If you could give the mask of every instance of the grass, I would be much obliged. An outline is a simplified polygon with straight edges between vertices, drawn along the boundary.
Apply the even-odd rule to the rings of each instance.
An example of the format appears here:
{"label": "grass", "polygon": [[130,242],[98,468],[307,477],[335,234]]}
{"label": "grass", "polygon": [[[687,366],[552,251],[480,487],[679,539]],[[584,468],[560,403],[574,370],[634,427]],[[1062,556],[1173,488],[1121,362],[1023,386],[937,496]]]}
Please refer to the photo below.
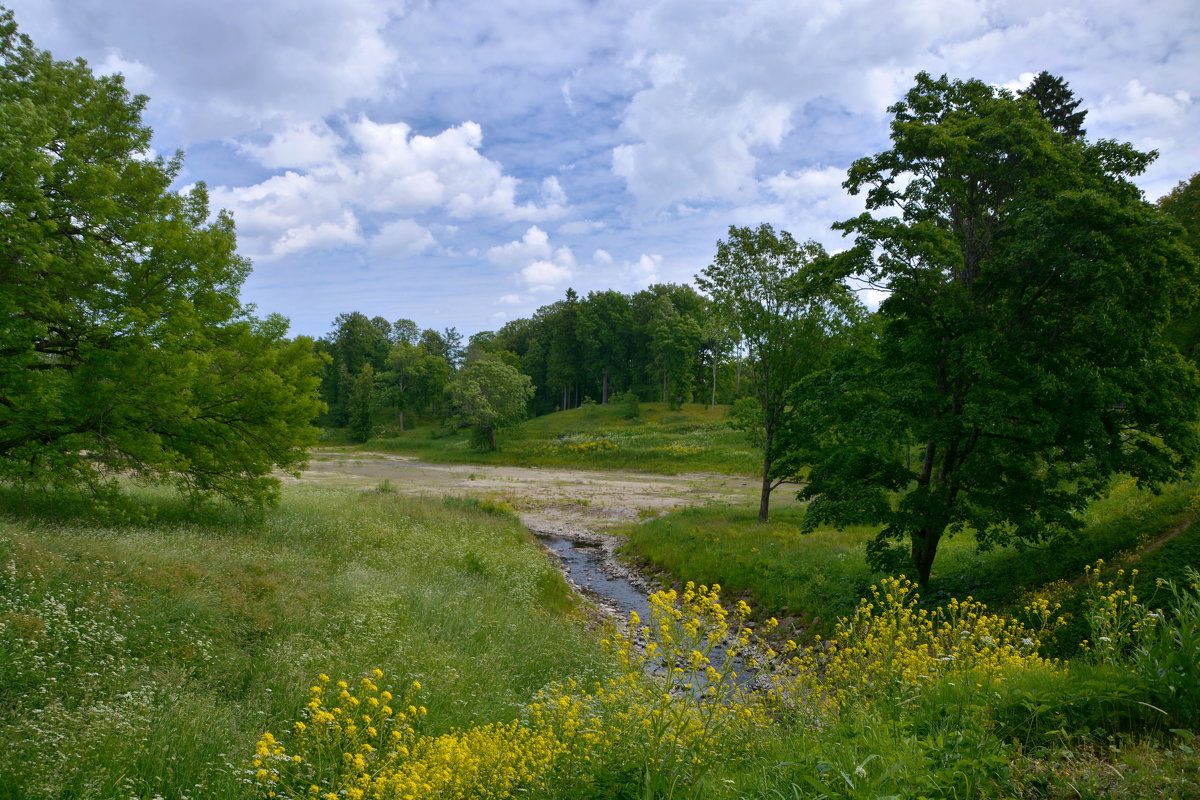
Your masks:
{"label": "grass", "polygon": [[[449,797],[491,796],[504,769],[523,770],[519,791],[534,799],[663,796],[717,798],[899,797],[1134,798],[1199,796],[1200,586],[1185,594],[1155,589],[1154,576],[1181,579],[1200,553],[1198,482],[1179,484],[1156,496],[1124,481],[1090,507],[1082,535],[1048,549],[977,551],[967,536],[944,542],[923,610],[969,595],[1017,616],[1032,592],[1067,601],[1068,623],[1043,640],[1043,655],[1070,656],[1071,666],[1012,658],[995,673],[939,656],[898,633],[918,629],[908,611],[877,618],[901,621],[894,632],[867,640],[878,621],[851,629],[837,627],[881,581],[862,557],[872,530],[798,532],[804,509],[777,504],[771,524],[759,525],[753,509],[718,505],[688,509],[629,526],[629,551],[659,572],[664,583],[721,583],[726,606],[746,598],[760,622],[777,615],[788,628],[840,638],[833,649],[812,650],[806,688],[780,704],[736,692],[711,698],[667,685],[696,654],[683,621],[647,678],[648,648],[630,671],[584,627],[578,603],[503,501],[457,498],[413,500],[384,480],[371,491],[291,486],[281,507],[257,525],[222,507],[193,508],[167,492],[137,488],[125,504],[1,489],[0,587],[0,799],[270,798],[250,759],[263,732],[273,732],[299,753],[293,721],[309,720],[313,764],[327,741],[304,706],[320,673],[354,682],[379,667],[395,694],[420,681],[421,726],[373,764],[396,779],[434,764]],[[571,449],[571,436],[618,437],[615,415],[590,407],[540,420],[529,442],[567,442],[545,458],[603,458],[618,448]],[[692,410],[649,409],[638,446],[648,451],[674,441],[683,461],[704,462],[682,436],[711,432]],[[1131,634],[1123,648],[1080,650],[1080,639],[1101,640],[1088,608],[1100,588],[1131,624],[1161,605],[1166,621]],[[1108,587],[1067,585],[1098,557],[1114,565],[1174,531],[1178,535],[1141,559],[1137,591],[1146,607],[1126,604],[1128,574]],[[305,766],[290,772],[287,797],[311,797]],[[338,777],[339,798],[353,798],[353,770]],[[339,745],[323,770],[348,770]],[[837,652],[859,660],[840,672],[832,667]],[[639,637],[661,635],[654,621]]]}
{"label": "grass", "polygon": [[[730,428],[727,423],[728,406],[718,406],[714,412],[704,405],[688,404],[676,411],[660,403],[643,403],[639,416],[627,420],[618,406],[591,405],[534,418],[501,433],[497,452],[483,452],[473,447],[467,432],[452,433],[436,427],[422,427],[369,440],[364,449],[409,454],[434,462],[567,467],[595,469],[629,469],[671,474],[687,471],[707,471],[734,474],[751,474],[761,467],[761,452],[750,443],[745,433]],[[335,431],[329,440],[336,442]]]}
{"label": "grass", "polygon": [[[720,584],[727,592],[747,598],[764,615],[778,616],[791,627],[807,633],[828,634],[837,618],[847,615],[880,576],[866,567],[864,545],[875,534],[872,528],[820,529],[810,534],[800,533],[803,508],[776,507],[768,524],[757,523],[756,509],[719,505],[681,510],[627,527],[626,554],[658,574],[666,585],[688,580]],[[1129,482],[1122,483],[1088,509],[1085,530],[1070,539],[1038,548],[978,551],[970,537],[960,536],[943,541],[925,602],[934,605],[970,595],[1000,610],[1018,607],[1027,593],[1049,583],[1077,579],[1098,557],[1113,563],[1155,538],[1180,526],[1198,511],[1192,504],[1200,480],[1171,486],[1158,496]],[[1200,528],[1189,529],[1148,556],[1140,566],[1149,593],[1150,577],[1181,578],[1186,565],[1200,566]]]}
{"label": "grass", "polygon": [[113,514],[62,498],[4,492],[0,506],[23,511],[0,517],[0,753],[0,798],[219,798],[247,796],[246,762],[260,732],[297,716],[313,678],[321,672],[353,679],[378,666],[391,682],[423,681],[428,730],[443,731],[479,720],[508,718],[549,680],[598,674],[604,664],[593,639],[569,619],[575,604],[566,586],[513,516],[494,508],[447,505],[376,492],[338,492],[293,487],[264,525],[253,526],[217,508],[198,513],[164,492],[138,490],[130,507],[143,523],[108,523]]}

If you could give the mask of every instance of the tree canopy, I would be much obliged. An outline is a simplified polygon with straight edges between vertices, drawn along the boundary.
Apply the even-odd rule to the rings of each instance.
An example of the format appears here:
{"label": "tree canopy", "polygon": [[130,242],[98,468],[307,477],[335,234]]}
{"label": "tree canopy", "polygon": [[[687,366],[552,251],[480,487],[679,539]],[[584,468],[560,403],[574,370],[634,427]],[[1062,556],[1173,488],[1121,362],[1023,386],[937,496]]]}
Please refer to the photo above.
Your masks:
{"label": "tree canopy", "polygon": [[234,221],[223,212],[211,218],[203,184],[183,193],[171,190],[181,167],[181,156],[168,160],[150,155],[150,130],[140,120],[147,98],[128,94],[120,76],[95,76],[84,62],[58,62],[18,33],[10,12],[0,16],[0,193],[0,447],[0,477],[48,483],[110,485],[117,474],[173,484],[196,495],[217,494],[251,506],[270,502],[278,482],[268,476],[273,468],[296,470],[316,432],[310,423],[321,406],[315,394],[317,361],[308,340],[287,341],[283,318],[254,319],[241,305],[237,293],[251,266],[235,253]]}
{"label": "tree canopy", "polygon": [[843,259],[843,272],[861,274],[889,293],[881,305],[878,352],[822,377],[823,393],[809,405],[813,429],[826,440],[803,496],[812,499],[806,523],[878,523],[884,526],[869,553],[877,565],[894,564],[907,551],[922,583],[927,583],[941,537],[969,529],[983,546],[1004,542],[1035,542],[1078,527],[1077,512],[1120,472],[1153,486],[1186,475],[1200,454],[1195,425],[1200,404],[1200,378],[1164,335],[1174,304],[1195,294],[1197,261],[1179,242],[1177,227],[1167,222],[1130,181],[1155,157],[1111,141],[1090,142],[1057,134],[1032,105],[978,81],[954,81],[922,74],[903,100],[892,107],[892,149],[853,163],[846,185],[852,193],[865,192],[870,212],[839,225],[857,244]]}
{"label": "tree canopy", "polygon": [[779,476],[772,468],[778,458],[776,432],[786,424],[796,409],[789,394],[794,384],[826,363],[836,348],[836,340],[860,319],[862,308],[845,285],[820,269],[827,257],[823,247],[815,242],[798,243],[787,230],[777,234],[768,223],[755,228],[730,226],[728,241],[718,241],[715,259],[697,278],[697,283],[712,299],[716,313],[737,331],[749,350],[750,384],[759,407],[746,422],[764,451],[759,521],[768,519],[770,494],[787,475]]}
{"label": "tree canopy", "polygon": [[1033,80],[1029,86],[1017,94],[1035,101],[1042,117],[1046,119],[1057,132],[1069,137],[1083,137],[1086,132],[1082,126],[1087,110],[1077,110],[1083,101],[1075,97],[1065,80],[1046,71],[1042,71]]}
{"label": "tree canopy", "polygon": [[527,411],[527,405],[534,392],[531,379],[497,357],[487,356],[464,366],[447,385],[454,421],[473,429],[477,441],[491,451],[496,449],[496,432],[523,419]]}

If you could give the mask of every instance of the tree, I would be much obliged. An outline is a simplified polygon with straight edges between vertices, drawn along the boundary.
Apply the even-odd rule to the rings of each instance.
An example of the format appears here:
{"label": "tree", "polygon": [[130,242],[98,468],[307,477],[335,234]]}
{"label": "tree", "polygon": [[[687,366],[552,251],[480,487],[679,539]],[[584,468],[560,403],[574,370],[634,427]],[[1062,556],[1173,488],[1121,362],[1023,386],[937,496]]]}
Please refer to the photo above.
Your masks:
{"label": "tree", "polygon": [[424,348],[406,341],[399,341],[392,348],[386,363],[387,369],[379,375],[380,403],[396,408],[400,431],[405,430],[405,415],[407,411],[427,409],[441,396],[452,370],[443,358],[428,353]]}
{"label": "tree", "polygon": [[1181,181],[1166,195],[1158,200],[1158,207],[1184,227],[1184,240],[1196,254],[1200,256],[1200,171],[1185,181]]}
{"label": "tree", "polygon": [[980,546],[1041,541],[1080,527],[1078,512],[1122,472],[1152,487],[1188,474],[1200,453],[1194,421],[1200,408],[1200,377],[1163,336],[1176,300],[1194,295],[1198,263],[1178,242],[1178,233],[1129,181],[1155,157],[1111,141],[1092,143],[1058,135],[1031,104],[979,81],[953,81],[921,74],[903,100],[892,107],[892,149],[853,163],[846,184],[851,193],[866,192],[868,213],[836,226],[857,237],[842,266],[889,292],[880,306],[878,354],[821,376],[822,401],[811,406],[814,427],[829,426],[802,497],[811,499],[805,525],[875,523],[883,526],[868,552],[875,566],[895,566],[908,554],[922,584],[928,583],[939,543],[944,536],[972,530]]}
{"label": "tree", "polygon": [[[1200,173],[1196,173],[1188,181],[1182,181],[1169,193],[1158,201],[1159,208],[1183,227],[1183,240],[1195,256],[1200,257]],[[1200,312],[1194,307],[1179,310],[1173,318],[1170,327],[1170,340],[1186,355],[1194,361],[1200,361]]]}
{"label": "tree", "polygon": [[446,390],[450,398],[453,418],[459,424],[471,427],[478,442],[485,444],[489,450],[496,450],[495,434],[498,430],[516,423],[524,418],[529,400],[533,397],[534,391],[531,379],[497,357],[488,356],[464,366],[448,384]]}
{"label": "tree", "polygon": [[694,318],[681,314],[667,294],[661,294],[654,302],[647,330],[649,337],[649,352],[653,359],[651,363],[661,380],[661,401],[668,403],[670,409],[676,409],[692,395],[693,370],[701,337],[701,328]]}
{"label": "tree", "polygon": [[324,373],[323,390],[329,410],[329,420],[334,425],[348,425],[349,413],[349,398],[354,382],[365,364],[370,364],[377,373],[383,371],[391,345],[392,326],[382,317],[369,318],[360,312],[338,314],[334,321],[334,330],[320,343],[331,358]]}
{"label": "tree", "polygon": [[348,426],[352,435],[358,442],[364,442],[370,438],[372,413],[374,409],[376,394],[376,378],[373,366],[369,363],[364,363],[352,382],[347,402]]}
{"label": "tree", "polygon": [[1086,132],[1082,126],[1087,110],[1075,110],[1080,106],[1082,101],[1076,98],[1066,82],[1062,78],[1043,71],[1036,76],[1028,87],[1017,94],[1023,97],[1027,97],[1035,102],[1041,116],[1049,122],[1056,131],[1068,137],[1083,137]]}
{"label": "tree", "polygon": [[600,404],[607,404],[612,393],[614,380],[625,379],[629,357],[628,350],[628,334],[631,324],[629,297],[615,291],[609,290],[600,292],[591,292],[579,306],[575,327],[586,373],[600,384]]}
{"label": "tree", "polygon": [[166,160],[150,155],[151,132],[140,120],[147,98],[128,94],[119,76],[96,77],[84,62],[58,62],[18,33],[10,12],[0,14],[0,255],[0,478],[116,489],[116,476],[173,484],[194,496],[220,495],[253,509],[273,501],[278,489],[271,469],[300,469],[316,433],[310,422],[321,409],[316,393],[319,362],[308,339],[286,340],[287,322],[281,318],[255,319],[240,305],[237,293],[251,266],[236,254],[233,220],[224,211],[211,218],[203,184],[183,194],[170,190],[181,169],[181,156]]}
{"label": "tree", "polygon": [[758,413],[743,413],[741,417],[763,449],[762,484],[760,496],[759,521],[768,521],[770,494],[787,477],[772,470],[779,453],[775,435],[796,410],[788,394],[795,382],[824,365],[836,346],[835,342],[861,315],[861,308],[847,287],[820,270],[827,257],[823,248],[815,242],[798,243],[786,230],[777,234],[769,223],[756,228],[730,226],[728,241],[718,241],[715,259],[697,278],[697,285],[711,297],[717,313],[738,331],[749,350],[750,376],[759,408]]}

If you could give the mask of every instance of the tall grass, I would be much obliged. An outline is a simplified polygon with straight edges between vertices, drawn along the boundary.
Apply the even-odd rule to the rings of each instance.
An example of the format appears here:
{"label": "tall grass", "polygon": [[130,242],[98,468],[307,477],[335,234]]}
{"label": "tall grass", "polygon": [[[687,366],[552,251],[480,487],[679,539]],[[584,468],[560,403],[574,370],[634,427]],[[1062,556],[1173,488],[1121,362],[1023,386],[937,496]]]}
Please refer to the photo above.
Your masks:
{"label": "tall grass", "polygon": [[0,796],[18,798],[217,798],[246,796],[245,754],[263,730],[297,715],[314,674],[327,671],[354,676],[379,665],[401,679],[436,679],[426,699],[429,730],[442,731],[483,719],[505,718],[550,680],[600,674],[604,664],[592,639],[567,617],[574,604],[566,586],[512,516],[369,492],[355,493],[289,488],[281,508],[258,527],[218,509],[198,513],[165,494],[140,490],[130,508],[146,521],[121,524],[100,522],[93,507],[6,492],[2,505],[26,511],[0,517],[0,744]]}

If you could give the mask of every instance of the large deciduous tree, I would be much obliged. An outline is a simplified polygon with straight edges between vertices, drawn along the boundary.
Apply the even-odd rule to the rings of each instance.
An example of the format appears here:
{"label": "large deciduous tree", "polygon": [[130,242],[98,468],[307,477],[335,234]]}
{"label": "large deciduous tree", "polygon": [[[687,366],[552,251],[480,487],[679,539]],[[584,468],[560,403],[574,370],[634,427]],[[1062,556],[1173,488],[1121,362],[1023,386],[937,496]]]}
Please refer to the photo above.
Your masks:
{"label": "large deciduous tree", "polygon": [[759,520],[768,521],[770,494],[785,478],[772,469],[779,455],[775,433],[790,420],[796,408],[788,393],[801,378],[824,366],[837,347],[836,342],[861,316],[860,306],[845,285],[820,268],[827,258],[824,249],[815,242],[798,243],[787,230],[777,233],[768,223],[756,228],[730,226],[728,241],[719,241],[713,262],[697,278],[697,285],[710,295],[716,312],[738,332],[748,349],[751,379],[760,411],[750,419],[751,432],[763,449]]}
{"label": "large deciduous tree", "polygon": [[823,380],[830,388],[816,423],[829,425],[828,444],[801,496],[812,499],[806,523],[882,523],[869,554],[878,566],[909,557],[922,584],[928,582],[941,538],[959,531],[972,531],[981,545],[1042,541],[1080,526],[1078,512],[1120,472],[1153,486],[1189,474],[1200,452],[1195,425],[1200,402],[1198,373],[1163,335],[1175,302],[1195,294],[1198,262],[1179,241],[1178,227],[1164,218],[1129,180],[1154,158],[1119,143],[1062,136],[1027,102],[976,80],[961,82],[922,74],[902,101],[892,107],[892,149],[853,163],[846,185],[853,194],[865,190],[869,212],[838,226],[857,238],[846,264],[888,292],[878,311],[881,323],[877,358],[860,359],[857,368]]}
{"label": "large deciduous tree", "polygon": [[477,442],[492,450],[496,449],[496,432],[523,419],[534,390],[531,379],[498,357],[489,355],[465,365],[446,386],[449,397],[453,418],[457,423],[472,428]]}
{"label": "large deciduous tree", "polygon": [[119,76],[96,77],[83,62],[58,62],[17,32],[11,13],[0,15],[0,281],[0,477],[58,484],[111,485],[116,474],[175,484],[194,495],[219,494],[252,507],[272,501],[278,483],[268,475],[273,468],[298,469],[315,434],[317,362],[309,340],[286,341],[286,320],[254,320],[240,304],[237,293],[250,265],[236,254],[233,221],[226,213],[211,219],[203,185],[181,194],[170,189],[180,170],[180,157],[167,161],[150,154],[151,131],[140,120],[147,98],[128,94]]}

